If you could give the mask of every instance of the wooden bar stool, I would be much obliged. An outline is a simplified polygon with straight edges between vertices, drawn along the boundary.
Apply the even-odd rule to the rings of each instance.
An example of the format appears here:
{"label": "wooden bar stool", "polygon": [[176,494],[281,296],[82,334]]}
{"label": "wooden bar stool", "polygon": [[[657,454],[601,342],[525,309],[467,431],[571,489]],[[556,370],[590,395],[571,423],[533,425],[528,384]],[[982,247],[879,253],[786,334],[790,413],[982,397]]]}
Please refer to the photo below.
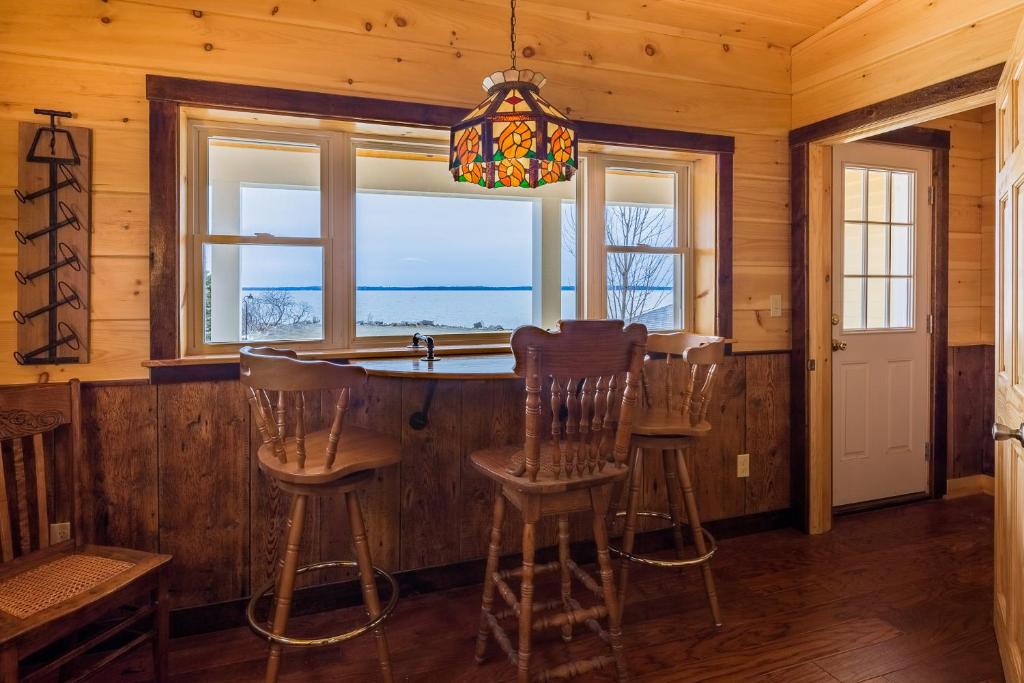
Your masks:
{"label": "wooden bar stool", "polygon": [[[279,565],[278,576],[255,591],[246,610],[251,628],[271,642],[265,681],[277,682],[283,645],[313,647],[330,646],[374,630],[382,679],[391,682],[392,674],[383,622],[393,610],[398,598],[398,585],[391,575],[372,565],[357,489],[372,479],[374,470],[396,464],[400,459],[400,445],[397,441],[362,428],[342,425],[352,392],[366,383],[366,371],[357,366],[298,360],[294,351],[247,347],[240,349],[240,379],[249,391],[249,399],[263,443],[257,454],[259,468],[284,491],[293,495],[284,556]],[[342,634],[314,638],[298,638],[285,635],[297,575],[334,567],[357,567],[369,622]],[[298,560],[308,497],[344,495],[356,554],[356,561],[329,561],[298,567]],[[338,391],[330,429],[307,433],[305,422],[305,392]],[[256,616],[256,604],[276,584],[273,617],[269,630]],[[376,587],[375,574],[390,583],[390,598],[382,608]],[[286,436],[288,425],[293,425],[292,436]]]}
{"label": "wooden bar stool", "polygon": [[[501,488],[495,499],[476,652],[477,661],[482,662],[490,633],[518,669],[518,683],[566,678],[615,664],[620,682],[627,677],[605,521],[613,485],[628,476],[627,459],[647,328],[636,324],[623,328],[622,321],[563,321],[557,334],[533,326],[520,327],[510,340],[516,361],[515,372],[526,379],[525,445],[478,451],[470,455],[473,465]],[[574,625],[585,624],[610,645],[611,654],[573,661],[533,674],[530,669],[532,631],[559,627],[565,641],[571,640]],[[569,513],[591,511],[601,581],[600,585],[569,558]],[[506,500],[522,513],[523,523],[522,569],[497,572],[497,565]],[[536,524],[545,516],[558,516],[559,561],[534,566]],[[561,600],[534,605],[534,576],[559,571],[561,579]],[[573,576],[603,601],[587,609],[570,595]],[[518,651],[514,650],[500,620],[512,616],[518,621]],[[496,588],[509,607],[506,611],[491,612]],[[518,600],[506,581],[509,577],[520,577],[520,595]],[[533,611],[559,610],[534,621]],[[597,621],[607,617],[607,632]],[[543,436],[544,429],[550,429],[550,440]]]}
{"label": "wooden bar stool", "polygon": [[[619,595],[620,609],[624,609],[630,562],[665,568],[700,567],[714,623],[721,627],[721,619],[713,575],[709,564],[717,549],[715,538],[701,526],[697,505],[684,455],[695,439],[707,436],[712,427],[707,419],[718,365],[724,359],[724,338],[672,332],[672,334],[650,334],[643,369],[641,398],[634,424],[631,448],[633,452],[626,510],[617,514],[626,517],[621,549],[611,548],[621,556]],[[641,557],[633,554],[637,516],[656,517],[671,521],[678,559],[668,560]],[[644,453],[661,454],[670,508],[670,513],[638,509],[643,473]],[[681,527],[689,525],[696,552],[696,557],[685,557]],[[682,509],[685,504],[685,520]]]}

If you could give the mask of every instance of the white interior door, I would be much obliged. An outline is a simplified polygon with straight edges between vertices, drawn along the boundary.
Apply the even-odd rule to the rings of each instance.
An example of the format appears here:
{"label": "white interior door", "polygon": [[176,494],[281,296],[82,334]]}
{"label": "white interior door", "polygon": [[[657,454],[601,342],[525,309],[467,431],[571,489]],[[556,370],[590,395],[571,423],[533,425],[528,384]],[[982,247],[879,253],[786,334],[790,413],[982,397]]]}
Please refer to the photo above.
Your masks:
{"label": "white interior door", "polygon": [[930,410],[929,348],[931,221],[929,198],[931,151],[893,145],[854,143],[833,148],[833,362],[833,504],[837,506],[927,491],[928,485],[928,449]]}

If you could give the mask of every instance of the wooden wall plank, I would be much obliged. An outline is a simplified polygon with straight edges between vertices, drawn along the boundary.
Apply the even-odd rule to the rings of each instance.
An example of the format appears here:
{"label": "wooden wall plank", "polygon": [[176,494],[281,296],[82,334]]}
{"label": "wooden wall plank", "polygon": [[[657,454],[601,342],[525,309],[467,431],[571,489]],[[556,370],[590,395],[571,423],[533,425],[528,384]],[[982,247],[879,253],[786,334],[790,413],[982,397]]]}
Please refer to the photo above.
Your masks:
{"label": "wooden wall plank", "polygon": [[[462,442],[461,405],[461,390],[458,382],[438,381],[402,380],[401,413],[404,421],[402,427],[401,518],[401,567],[416,568],[446,564],[458,560],[460,539],[459,527],[460,521],[459,509],[461,464],[457,456]],[[421,410],[432,383],[434,391],[429,413],[430,429],[416,430],[408,425],[408,415]]]}
{"label": "wooden wall plank", "polygon": [[158,401],[160,551],[176,556],[170,589],[174,604],[178,607],[222,601],[245,596],[249,590],[249,521],[250,513],[249,410],[239,383],[231,381],[160,385],[157,389]]}
{"label": "wooden wall plank", "polygon": [[158,548],[158,478],[157,387],[146,384],[119,384],[107,386],[84,386],[82,390],[83,454],[78,472],[82,523],[80,540],[87,543],[120,546],[155,552]]}
{"label": "wooden wall plank", "polygon": [[957,346],[950,349],[947,437],[947,477],[957,478],[980,474],[994,475],[994,450],[990,432],[994,414],[994,347],[990,345]]}
{"label": "wooden wall plank", "polygon": [[746,450],[750,455],[750,477],[747,484],[746,515],[787,508],[790,504],[790,433],[789,426],[790,404],[790,358],[788,354],[765,354],[746,356],[745,430]]}
{"label": "wooden wall plank", "polygon": [[1018,24],[1024,15],[1024,8],[1012,0],[982,0],[970,3],[938,3],[927,0],[884,0],[872,6],[872,11],[860,13],[852,20],[829,27],[793,50],[793,128],[800,127],[1001,62],[1007,54]]}

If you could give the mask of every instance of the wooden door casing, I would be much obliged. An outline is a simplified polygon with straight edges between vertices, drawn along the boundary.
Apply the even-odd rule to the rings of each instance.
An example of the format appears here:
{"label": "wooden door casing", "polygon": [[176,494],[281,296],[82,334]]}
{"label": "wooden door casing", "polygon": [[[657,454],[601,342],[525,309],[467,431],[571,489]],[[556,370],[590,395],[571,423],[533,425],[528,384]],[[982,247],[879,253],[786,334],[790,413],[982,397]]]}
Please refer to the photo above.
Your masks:
{"label": "wooden door casing", "polygon": [[[1020,246],[1024,235],[1024,154],[1021,99],[1024,94],[1022,79],[1024,64],[1024,31],[1021,27],[997,90],[996,141],[997,156],[996,163],[996,250],[997,254],[996,301],[996,346],[995,415],[997,422],[1014,426],[1024,423],[1024,296],[1020,295],[1024,270]],[[1024,518],[1024,449],[1016,440],[1004,440],[996,447],[994,621],[1006,679],[1010,683],[1020,683],[1024,677]]]}

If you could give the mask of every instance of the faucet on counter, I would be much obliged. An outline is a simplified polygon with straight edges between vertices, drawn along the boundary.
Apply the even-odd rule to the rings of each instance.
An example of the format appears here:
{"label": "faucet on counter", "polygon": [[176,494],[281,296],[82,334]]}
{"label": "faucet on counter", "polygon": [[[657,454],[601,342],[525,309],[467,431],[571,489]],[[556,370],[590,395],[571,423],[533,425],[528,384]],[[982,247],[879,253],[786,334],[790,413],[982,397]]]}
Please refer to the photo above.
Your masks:
{"label": "faucet on counter", "polygon": [[428,335],[423,335],[417,332],[413,336],[410,345],[406,348],[419,349],[420,347],[420,341],[425,342],[428,354],[420,359],[428,362],[432,362],[440,359],[434,354],[435,343],[433,338]]}

